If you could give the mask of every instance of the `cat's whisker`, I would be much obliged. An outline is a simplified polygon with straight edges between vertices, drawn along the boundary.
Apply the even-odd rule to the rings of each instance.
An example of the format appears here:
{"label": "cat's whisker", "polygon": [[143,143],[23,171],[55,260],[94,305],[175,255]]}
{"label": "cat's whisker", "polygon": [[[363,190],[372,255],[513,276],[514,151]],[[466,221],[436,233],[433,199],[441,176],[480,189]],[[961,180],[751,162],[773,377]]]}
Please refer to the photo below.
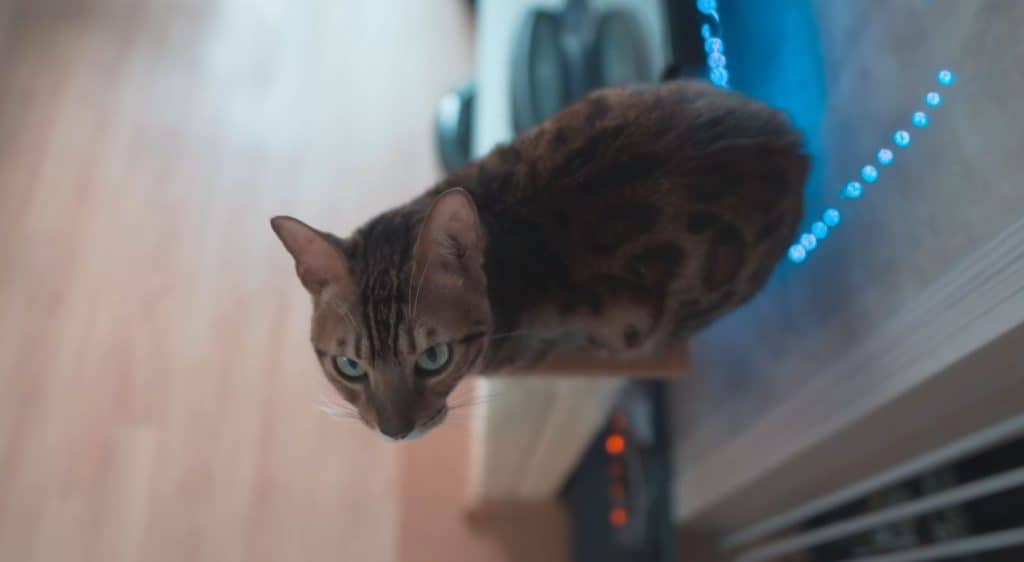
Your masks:
{"label": "cat's whisker", "polygon": [[357,325],[350,312],[347,306],[343,311],[345,317],[349,323],[353,331],[358,331]]}
{"label": "cat's whisker", "polygon": [[471,410],[477,407],[482,406],[488,403],[488,401],[479,401],[477,402],[471,402],[449,406],[449,412],[456,412],[464,410]]}
{"label": "cat's whisker", "polygon": [[515,330],[507,332],[489,335],[488,339],[492,340],[496,339],[521,335],[531,335],[542,338],[550,338],[557,337],[559,333],[558,331],[545,332],[529,329],[523,329],[519,330]]}
{"label": "cat's whisker", "polygon": [[332,404],[318,403],[320,404],[315,404],[315,408],[324,413],[332,417],[338,417],[343,416],[345,412],[344,412]]}
{"label": "cat's whisker", "polygon": [[314,405],[317,409],[336,420],[343,421],[361,421],[361,418],[351,405],[333,400],[321,395]]}
{"label": "cat's whisker", "polygon": [[428,270],[432,256],[432,254],[428,254],[426,263],[424,266],[419,279],[416,284],[416,292],[412,304],[411,318],[415,319],[419,297],[422,291],[423,281]]}
{"label": "cat's whisker", "polygon": [[451,401],[448,407],[449,411],[455,411],[463,409],[471,408],[489,403],[500,397],[498,393],[487,395],[470,397],[466,399]]}
{"label": "cat's whisker", "polygon": [[475,386],[467,384],[459,384],[448,397],[448,401],[458,402],[476,396]]}
{"label": "cat's whisker", "polygon": [[332,409],[328,407],[320,407],[317,409],[326,414],[330,418],[337,421],[357,421],[357,418],[346,414],[347,413],[337,411]]}
{"label": "cat's whisker", "polygon": [[447,399],[450,404],[459,404],[468,401],[472,401],[484,396],[496,395],[497,393],[493,392],[485,394],[481,393],[477,388],[477,387],[467,385],[458,387],[450,394]]}
{"label": "cat's whisker", "polygon": [[487,401],[501,396],[504,393],[495,391],[494,392],[480,393],[475,392],[467,396],[459,396],[451,400],[456,404],[460,403],[478,401]]}
{"label": "cat's whisker", "polygon": [[444,422],[444,425],[453,424],[464,424],[471,423],[476,417],[474,414],[474,410],[465,409],[452,412]]}
{"label": "cat's whisker", "polygon": [[528,330],[523,330],[516,330],[503,333],[494,334],[490,334],[487,338],[492,340],[505,337],[509,337],[531,332]]}
{"label": "cat's whisker", "polygon": [[343,316],[350,325],[353,330],[357,330],[357,325],[352,317],[348,307],[344,304],[340,302],[334,302],[332,306],[337,312]]}
{"label": "cat's whisker", "polygon": [[410,319],[415,319],[414,314],[414,310],[412,305],[413,301],[413,293],[416,286],[415,278],[414,277],[415,273],[414,268],[411,268],[409,285],[407,298],[406,299],[406,309],[405,311]]}
{"label": "cat's whisker", "polygon": [[452,413],[445,421],[445,422],[438,426],[438,430],[450,431],[452,428],[459,429],[471,427],[475,416],[473,416],[471,411],[463,410],[464,411]]}

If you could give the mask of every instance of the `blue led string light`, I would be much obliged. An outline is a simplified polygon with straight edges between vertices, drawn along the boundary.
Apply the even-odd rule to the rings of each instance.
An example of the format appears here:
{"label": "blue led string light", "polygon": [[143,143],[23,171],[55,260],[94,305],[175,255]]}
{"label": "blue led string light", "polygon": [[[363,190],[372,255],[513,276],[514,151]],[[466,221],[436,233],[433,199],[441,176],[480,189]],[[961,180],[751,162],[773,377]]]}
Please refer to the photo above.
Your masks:
{"label": "blue led string light", "polygon": [[891,165],[894,159],[894,155],[891,149],[887,148],[883,148],[878,151],[876,158],[879,164],[886,166]]}
{"label": "blue led string light", "polygon": [[704,48],[707,56],[708,74],[709,80],[715,85],[722,88],[729,88],[729,75],[726,65],[725,46],[722,38],[720,17],[717,10],[717,0],[697,0],[697,8],[705,21],[701,26],[701,34],[704,41]]}
{"label": "blue led string light", "polygon": [[[821,219],[812,223],[809,232],[801,233],[794,244],[790,246],[787,254],[790,261],[797,264],[803,263],[828,235],[830,230],[839,225],[841,218],[839,210],[834,208],[824,210]],[[845,184],[841,192],[841,198],[851,200],[860,199],[865,192],[864,184],[873,184],[880,179],[880,169],[873,164],[866,164],[859,171],[860,181],[854,180]],[[891,137],[896,148],[904,149],[910,146],[912,135],[907,129],[899,129]],[[911,115],[910,122],[913,127],[923,130],[930,124],[930,116],[925,110],[918,110]],[[875,158],[878,165],[885,167],[891,165],[895,158],[894,150],[884,146],[877,151]],[[935,91],[928,91],[924,97],[924,102],[928,109],[935,109],[941,106],[943,101],[941,94]],[[941,87],[950,87],[955,81],[955,76],[952,71],[944,69],[937,73],[936,80]],[[710,4],[714,5],[714,0],[710,0]],[[699,7],[703,2],[698,2]]]}
{"label": "blue led string light", "polygon": [[874,183],[878,180],[879,176],[879,171],[875,166],[868,164],[863,167],[860,174],[862,179],[869,184]]}

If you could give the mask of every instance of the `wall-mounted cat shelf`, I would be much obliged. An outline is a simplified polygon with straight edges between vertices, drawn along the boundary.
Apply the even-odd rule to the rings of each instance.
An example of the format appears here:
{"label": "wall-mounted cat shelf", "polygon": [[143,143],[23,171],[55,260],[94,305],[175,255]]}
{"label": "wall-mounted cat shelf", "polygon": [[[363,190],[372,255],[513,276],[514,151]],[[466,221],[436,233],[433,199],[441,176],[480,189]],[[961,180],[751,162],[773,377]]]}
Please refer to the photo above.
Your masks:
{"label": "wall-mounted cat shelf", "polygon": [[558,357],[526,370],[501,373],[508,377],[523,376],[617,377],[651,379],[673,379],[682,377],[689,372],[690,366],[688,345],[684,344],[674,347],[666,353],[651,357],[626,360],[589,355],[568,356]]}

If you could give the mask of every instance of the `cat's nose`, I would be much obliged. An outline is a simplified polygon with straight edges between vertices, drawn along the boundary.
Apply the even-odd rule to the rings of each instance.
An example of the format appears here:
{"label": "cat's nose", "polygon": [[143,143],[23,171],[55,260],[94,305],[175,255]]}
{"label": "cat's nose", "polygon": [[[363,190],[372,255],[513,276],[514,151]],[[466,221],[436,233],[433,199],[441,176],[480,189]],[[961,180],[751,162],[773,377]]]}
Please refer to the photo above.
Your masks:
{"label": "cat's nose", "polygon": [[409,436],[412,432],[411,429],[410,431],[392,432],[382,431],[386,436],[394,440],[402,440]]}
{"label": "cat's nose", "polygon": [[381,424],[380,429],[381,433],[390,438],[396,440],[402,440],[409,436],[415,429],[414,424]]}

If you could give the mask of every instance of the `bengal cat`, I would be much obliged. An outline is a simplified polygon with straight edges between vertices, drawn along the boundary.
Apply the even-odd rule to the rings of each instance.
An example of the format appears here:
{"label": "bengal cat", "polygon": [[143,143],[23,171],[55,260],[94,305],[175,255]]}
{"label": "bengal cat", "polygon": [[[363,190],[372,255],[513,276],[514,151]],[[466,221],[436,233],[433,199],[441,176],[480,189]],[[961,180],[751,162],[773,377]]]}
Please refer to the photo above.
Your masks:
{"label": "bengal cat", "polygon": [[438,183],[422,195],[369,221],[346,239],[316,230],[291,217],[274,217],[272,227],[294,259],[299,279],[313,297],[312,344],[327,377],[367,425],[396,440],[419,436],[445,419],[448,396],[466,373],[491,373],[532,364],[552,355],[581,352],[625,357],[652,354],[678,342],[751,297],[764,283],[792,239],[802,213],[802,188],[808,167],[800,136],[781,113],[739,95],[690,80],[656,86],[597,90],[515,140]]}

